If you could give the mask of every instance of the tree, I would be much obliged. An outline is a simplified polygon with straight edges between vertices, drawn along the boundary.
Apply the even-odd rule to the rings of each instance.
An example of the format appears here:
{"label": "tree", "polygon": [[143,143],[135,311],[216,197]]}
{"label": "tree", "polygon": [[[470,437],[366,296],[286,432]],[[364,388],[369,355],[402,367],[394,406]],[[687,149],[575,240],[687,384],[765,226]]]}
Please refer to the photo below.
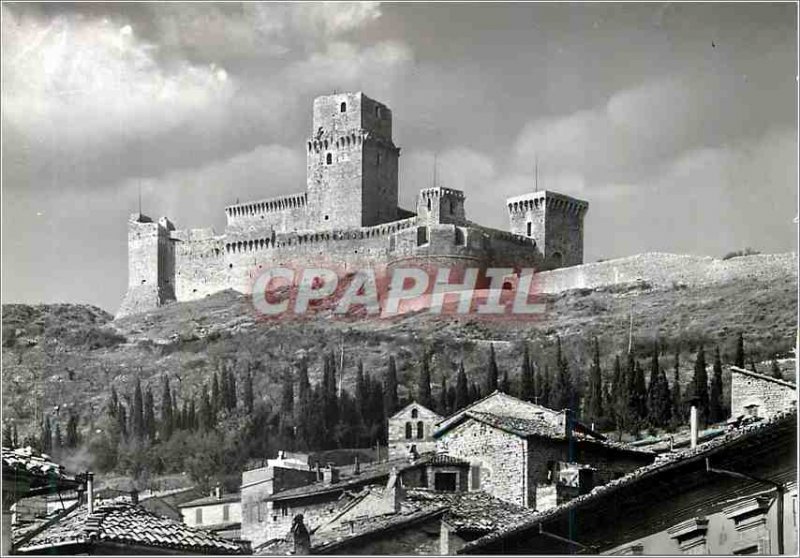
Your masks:
{"label": "tree", "polygon": [[715,351],[715,355],[713,367],[713,373],[709,395],[709,422],[716,423],[725,419],[726,415],[723,403],[723,391],[722,368],[720,353],[718,346]]}
{"label": "tree", "polygon": [[388,365],[385,382],[385,398],[384,402],[385,412],[387,416],[392,416],[399,409],[398,384],[396,364],[394,355],[390,355]]}
{"label": "tree", "polygon": [[156,423],[154,405],[154,401],[151,389],[148,387],[145,394],[144,401],[144,434],[147,439],[151,441],[155,441],[156,429]]}
{"label": "tree", "polygon": [[771,374],[773,378],[779,379],[783,379],[783,375],[777,360],[773,358],[771,362]]}
{"label": "tree", "polygon": [[447,394],[448,396],[447,380],[443,373],[442,378],[440,393],[439,397],[438,412],[443,416],[448,416],[450,413],[450,409],[448,403]]}
{"label": "tree", "polygon": [[46,416],[44,418],[42,431],[40,445],[42,452],[50,452],[52,449],[52,434],[50,418]]}
{"label": "tree", "polygon": [[539,397],[539,404],[546,407],[551,407],[551,379],[548,365],[545,365],[542,377],[541,382],[536,381],[541,385],[541,391]]}
{"label": "tree", "polygon": [[14,448],[13,438],[12,423],[8,422],[2,426],[2,446],[9,448]]}
{"label": "tree", "polygon": [[586,416],[592,420],[596,420],[604,416],[603,405],[603,392],[602,377],[600,365],[599,343],[596,336],[594,340],[593,362],[589,372],[588,391],[586,401]]}
{"label": "tree", "polygon": [[420,372],[418,380],[417,393],[417,401],[422,405],[428,408],[433,408],[431,389],[431,380],[429,363],[430,355],[426,352],[425,352],[422,359]]}
{"label": "tree", "polygon": [[740,368],[745,368],[745,358],[743,338],[743,333],[739,332],[736,345],[736,349],[734,359],[734,365]]}
{"label": "tree", "polygon": [[112,386],[110,395],[109,400],[107,404],[107,414],[111,417],[116,419],[119,405],[118,395],[114,386]]}
{"label": "tree", "polygon": [[68,419],[66,431],[66,439],[65,443],[66,447],[73,448],[77,447],[79,445],[78,422],[78,415],[71,413]]}
{"label": "tree", "polygon": [[61,430],[60,423],[56,420],[54,433],[53,444],[56,449],[61,449],[64,445],[64,441],[63,436]]}
{"label": "tree", "polygon": [[490,344],[490,349],[489,360],[487,369],[486,384],[486,393],[490,394],[497,390],[498,388],[499,371],[497,365],[495,352],[493,344]]}
{"label": "tree", "polygon": [[211,390],[211,395],[210,404],[212,420],[215,423],[219,412],[222,406],[221,403],[220,387],[218,374],[216,371],[213,376]]}
{"label": "tree", "polygon": [[144,422],[144,403],[140,379],[138,377],[134,388],[133,403],[130,419],[131,423],[131,431],[134,437],[141,438],[145,435]]}
{"label": "tree", "polygon": [[520,399],[527,401],[535,401],[536,394],[535,391],[535,379],[533,370],[530,359],[528,344],[525,342],[523,352],[520,377],[520,384],[519,395]]}
{"label": "tree", "polygon": [[504,370],[502,378],[498,386],[499,390],[500,391],[509,395],[511,391],[510,381],[508,375],[508,371]]}
{"label": "tree", "polygon": [[615,355],[615,358],[612,381],[611,402],[607,407],[607,411],[613,415],[614,420],[617,430],[621,431],[624,427],[625,419],[627,415],[627,382],[622,370],[619,355]]}
{"label": "tree", "polygon": [[253,382],[252,373],[249,369],[245,377],[244,386],[244,394],[243,392],[245,410],[247,414],[250,415],[253,413],[254,401],[254,397]]}
{"label": "tree", "polygon": [[214,427],[213,411],[210,399],[209,398],[207,386],[204,385],[201,392],[200,400],[200,404],[199,427],[203,432],[207,432]]}
{"label": "tree", "polygon": [[568,409],[572,409],[576,406],[574,399],[574,388],[572,384],[566,360],[557,358],[557,363],[554,381],[551,390],[549,397],[550,407],[557,410]]}
{"label": "tree", "polygon": [[468,382],[464,367],[463,360],[460,363],[456,381],[455,400],[455,407],[453,408],[453,412],[460,410],[469,404],[469,397],[470,399]]}
{"label": "tree", "polygon": [[161,430],[161,437],[162,441],[168,440],[171,436],[174,428],[173,405],[171,392],[168,378],[163,375],[162,381],[161,412],[160,422]]}
{"label": "tree", "polygon": [[701,344],[696,357],[694,369],[694,376],[692,382],[692,396],[693,402],[697,407],[701,420],[704,424],[708,424],[709,416],[709,403],[708,380],[704,349]]}

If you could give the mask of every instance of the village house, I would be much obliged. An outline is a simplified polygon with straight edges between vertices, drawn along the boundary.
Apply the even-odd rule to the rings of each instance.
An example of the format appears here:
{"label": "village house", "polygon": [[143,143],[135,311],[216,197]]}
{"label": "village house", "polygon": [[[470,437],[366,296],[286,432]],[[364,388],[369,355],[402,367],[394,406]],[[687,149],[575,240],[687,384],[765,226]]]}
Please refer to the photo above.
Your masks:
{"label": "village house", "polygon": [[89,486],[85,503],[77,503],[54,517],[50,517],[37,528],[26,533],[15,541],[15,553],[23,555],[57,554],[61,555],[92,554],[108,555],[112,554],[135,555],[171,554],[178,555],[214,555],[251,554],[249,544],[224,539],[204,530],[189,527],[178,521],[149,512],[139,505],[135,493],[128,497],[119,497],[108,500],[95,499]]}
{"label": "village house", "polygon": [[222,486],[217,486],[212,490],[210,495],[183,503],[179,507],[183,521],[186,525],[206,530],[227,539],[235,540],[240,539],[241,523],[241,499],[239,493],[223,493]]}
{"label": "village house", "polygon": [[487,554],[562,554],[580,552],[594,554],[709,554],[724,555],[747,554],[776,554],[797,555],[797,411],[793,408],[766,419],[752,419],[730,425],[726,433],[696,447],[664,454],[654,463],[636,470],[552,509],[466,544],[458,553]]}
{"label": "village house", "polygon": [[797,385],[792,382],[734,366],[730,366],[731,380],[731,417],[734,419],[746,416],[765,418],[769,418],[775,414],[783,411],[792,405],[796,405],[797,397]]}
{"label": "village house", "polygon": [[470,464],[468,485],[471,490],[481,490],[504,501],[542,511],[567,499],[589,491],[595,486],[603,484],[632,470],[652,462],[655,454],[612,442],[572,418],[568,410],[560,412],[514,398],[500,392],[494,392],[443,421],[435,432],[437,452],[466,461]]}
{"label": "village house", "polygon": [[[12,508],[22,503],[22,507],[26,507],[23,502],[27,499],[38,498],[50,493],[73,490],[84,485],[84,479],[68,475],[61,465],[51,462],[47,455],[35,452],[30,447],[13,449],[2,446],[2,555],[5,556],[11,553],[13,536],[12,523]],[[46,511],[46,506],[42,500],[42,506],[28,506],[30,512]],[[25,526],[19,519],[17,525]]]}
{"label": "village house", "polygon": [[390,458],[405,457],[411,453],[418,454],[436,451],[436,442],[433,436],[436,425],[444,418],[415,401],[413,401],[389,418],[387,436]]}

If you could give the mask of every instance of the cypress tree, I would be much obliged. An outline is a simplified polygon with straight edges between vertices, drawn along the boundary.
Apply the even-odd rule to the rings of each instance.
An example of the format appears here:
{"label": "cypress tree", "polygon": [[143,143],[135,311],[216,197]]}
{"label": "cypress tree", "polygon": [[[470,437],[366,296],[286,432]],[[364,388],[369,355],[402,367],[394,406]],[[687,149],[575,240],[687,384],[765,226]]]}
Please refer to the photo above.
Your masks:
{"label": "cypress tree", "polygon": [[502,379],[498,387],[500,391],[507,394],[511,394],[511,388],[507,370],[504,370],[503,374]]}
{"label": "cypress tree", "polygon": [[[357,365],[357,369],[355,387],[355,402],[359,416],[366,422],[366,418],[365,408],[368,402],[367,399],[367,388],[364,373],[363,361],[359,360]],[[302,396],[302,387],[301,389],[301,398]],[[306,375],[306,381],[307,379],[307,373]]]}
{"label": "cypress tree", "polygon": [[552,407],[551,402],[551,379],[548,365],[545,365],[542,379],[540,400],[539,404],[548,408]]}
{"label": "cypress tree", "polygon": [[627,413],[627,399],[628,387],[626,378],[621,367],[620,356],[617,354],[615,358],[612,382],[613,386],[611,394],[613,400],[609,410],[613,415],[617,430],[622,430],[625,428]]}
{"label": "cypress tree", "polygon": [[161,418],[160,416],[161,428],[161,436],[164,441],[168,440],[172,434],[174,426],[173,407],[171,391],[170,390],[168,378],[162,375]]}
{"label": "cypress tree", "polygon": [[140,380],[137,378],[134,390],[132,414],[130,418],[132,426],[131,431],[136,438],[141,438],[145,435],[144,422],[144,403]]}
{"label": "cypress tree", "polygon": [[119,405],[119,399],[116,390],[114,386],[112,386],[110,395],[109,400],[107,404],[107,413],[110,418],[116,419]]}
{"label": "cypress tree", "polygon": [[152,442],[155,440],[156,432],[156,422],[154,406],[154,401],[151,389],[148,387],[145,393],[144,402],[144,418],[145,434],[146,438]]}
{"label": "cypress tree", "polygon": [[525,342],[523,352],[520,376],[520,381],[519,398],[526,401],[535,401],[536,394],[535,391],[535,380],[529,354],[528,344]]}
{"label": "cypress tree", "polygon": [[234,373],[232,369],[228,369],[228,385],[230,402],[228,407],[230,411],[235,411],[237,407],[238,403],[237,381]]}
{"label": "cypress tree", "polygon": [[658,426],[659,424],[656,414],[655,407],[660,404],[655,400],[661,395],[659,382],[660,370],[658,356],[658,345],[655,341],[651,358],[649,382],[647,387],[646,396],[646,413],[649,423],[654,426]]}
{"label": "cypress tree", "polygon": [[694,375],[692,383],[692,393],[694,401],[698,408],[698,412],[703,423],[708,425],[709,415],[709,403],[708,380],[704,349],[701,345],[697,354],[694,369]]}
{"label": "cypress tree", "polygon": [[211,409],[212,419],[215,423],[216,421],[217,414],[221,408],[220,394],[220,390],[219,379],[216,371],[213,376],[211,391],[210,407]]}
{"label": "cypress tree", "polygon": [[438,412],[443,416],[449,416],[450,410],[448,403],[448,393],[447,380],[443,373],[442,378],[440,393],[439,397]]}
{"label": "cypress tree", "polygon": [[470,398],[468,382],[464,367],[463,360],[459,363],[459,370],[458,370],[455,394],[455,406],[453,410],[454,412],[460,410],[469,404],[469,398]]}
{"label": "cypress tree", "polygon": [[469,402],[470,404],[482,398],[482,393],[479,386],[477,382],[471,382],[469,389]]}
{"label": "cypress tree", "polygon": [[745,359],[743,337],[743,333],[739,332],[737,339],[735,354],[734,359],[734,365],[740,368],[745,368]]}
{"label": "cypress tree", "polygon": [[590,369],[588,390],[586,402],[586,416],[594,420],[600,419],[604,415],[603,406],[603,395],[602,375],[600,365],[599,342],[596,336],[594,339],[594,348],[593,361]]}
{"label": "cypress tree", "polygon": [[490,349],[489,360],[487,369],[486,384],[486,390],[487,394],[491,394],[498,389],[499,370],[497,365],[495,352],[493,344],[490,344]]}
{"label": "cypress tree", "polygon": [[78,416],[71,413],[68,419],[67,426],[66,436],[66,440],[65,445],[70,448],[74,448],[78,446],[79,442],[78,425]]}
{"label": "cypress tree", "polygon": [[390,355],[387,370],[385,384],[385,397],[384,404],[386,416],[392,416],[399,409],[398,386],[397,372],[395,359],[394,355]]}
{"label": "cypress tree", "polygon": [[417,394],[417,401],[425,407],[429,408],[433,407],[431,391],[431,380],[429,363],[430,355],[425,351],[423,355],[420,372],[418,379]]}
{"label": "cypress tree", "polygon": [[12,425],[10,423],[6,423],[2,429],[2,446],[10,448],[14,448],[15,447],[13,443]]}
{"label": "cypress tree", "polygon": [[52,449],[52,443],[53,439],[50,421],[49,417],[45,416],[44,418],[40,445],[41,451],[49,453]]}
{"label": "cypress tree", "polygon": [[202,431],[208,431],[212,429],[214,425],[213,416],[213,411],[210,399],[209,398],[207,387],[204,385],[201,393],[200,406],[199,426]]}
{"label": "cypress tree", "polygon": [[254,402],[254,398],[253,383],[252,372],[248,369],[247,375],[245,377],[243,395],[244,399],[244,403],[245,409],[248,415],[253,414]]}
{"label": "cypress tree", "polygon": [[55,427],[53,444],[56,449],[60,449],[64,446],[64,442],[61,430],[60,423],[56,421]]}
{"label": "cypress tree", "polygon": [[678,346],[675,353],[674,374],[672,390],[672,409],[671,413],[672,417],[672,424],[676,426],[683,423],[685,413],[685,409],[680,382],[680,350]]}
{"label": "cypress tree", "polygon": [[558,359],[559,364],[556,367],[555,377],[551,389],[549,397],[550,407],[556,410],[560,410],[574,407],[574,391],[565,359]]}
{"label": "cypress tree", "polygon": [[722,368],[720,353],[719,348],[716,347],[713,368],[713,374],[709,394],[709,422],[716,423],[725,419],[725,412],[723,402],[723,391]]}
{"label": "cypress tree", "polygon": [[117,414],[118,428],[121,434],[123,439],[127,438],[129,433],[128,428],[128,423],[126,407],[120,402],[118,407]]}
{"label": "cypress tree", "polygon": [[457,397],[456,393],[457,391],[455,386],[449,385],[447,391],[447,406],[450,414],[454,414],[459,410],[456,404]]}

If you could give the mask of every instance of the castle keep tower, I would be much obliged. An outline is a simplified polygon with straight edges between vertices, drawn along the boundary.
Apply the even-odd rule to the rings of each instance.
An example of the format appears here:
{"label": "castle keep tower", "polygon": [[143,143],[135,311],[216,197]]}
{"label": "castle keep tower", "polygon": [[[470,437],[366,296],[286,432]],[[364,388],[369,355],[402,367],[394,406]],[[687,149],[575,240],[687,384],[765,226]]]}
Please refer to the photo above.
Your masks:
{"label": "castle keep tower", "polygon": [[128,289],[117,315],[119,317],[155,308],[176,300],[174,283],[175,273],[175,259],[174,244],[169,235],[175,226],[165,217],[154,223],[149,217],[139,213],[133,213],[128,222]]}
{"label": "castle keep tower", "polygon": [[510,229],[512,233],[534,239],[538,250],[542,256],[543,270],[583,264],[583,219],[588,208],[588,202],[550,191],[543,190],[507,199],[510,222]]}
{"label": "castle keep tower", "polygon": [[398,195],[398,165],[399,149],[392,142],[392,115],[388,107],[367,97],[360,92],[323,96],[315,99],[313,109],[313,132],[307,143],[307,174],[308,216],[310,228],[321,229],[339,229],[374,225],[394,221],[397,217]]}

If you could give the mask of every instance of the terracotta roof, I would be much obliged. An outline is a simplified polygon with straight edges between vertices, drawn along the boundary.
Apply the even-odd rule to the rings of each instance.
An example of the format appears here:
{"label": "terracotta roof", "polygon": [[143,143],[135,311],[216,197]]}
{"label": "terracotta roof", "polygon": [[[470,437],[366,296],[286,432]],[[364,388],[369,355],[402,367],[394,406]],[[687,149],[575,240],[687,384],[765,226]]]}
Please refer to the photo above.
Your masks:
{"label": "terracotta roof", "polygon": [[793,383],[784,379],[780,379],[760,373],[755,372],[734,366],[730,365],[731,372],[748,376],[780,385],[794,390],[797,386]]}
{"label": "terracotta roof", "polygon": [[[546,420],[530,419],[502,416],[490,413],[468,411],[461,417],[459,421],[470,418],[499,429],[524,438],[533,437],[538,437],[556,440],[568,440],[564,429]],[[602,446],[610,449],[644,455],[652,455],[651,451],[612,441],[602,438],[596,438],[593,433],[573,432],[571,439],[578,443],[584,443]],[[453,422],[451,427],[459,422]]]}
{"label": "terracotta roof", "polygon": [[534,510],[498,499],[482,491],[460,492],[442,492],[425,489],[408,489],[407,494],[408,501],[421,504],[438,505],[444,506],[448,509],[444,517],[448,524],[458,532],[476,532],[489,533],[513,523],[532,518],[537,514]]}
{"label": "terracotta roof", "polygon": [[241,501],[241,493],[227,493],[222,495],[218,498],[212,495],[196,499],[179,505],[178,508],[183,508],[205,506],[219,504],[223,504]]}
{"label": "terracotta roof", "polygon": [[695,448],[661,455],[654,463],[637,469],[624,476],[597,487],[587,494],[579,496],[561,505],[538,514],[531,519],[522,521],[468,543],[459,552],[472,552],[483,546],[513,534],[532,528],[546,520],[550,520],[568,511],[601,499],[618,490],[673,469],[679,466],[705,458],[726,447],[771,431],[781,426],[791,425],[796,428],[797,418],[797,409],[792,409],[776,415],[767,420],[749,423],[741,427],[733,428],[723,435],[699,445]]}
{"label": "terracotta roof", "polygon": [[438,453],[436,454],[426,454],[420,457],[419,462],[421,463],[433,465],[445,465],[468,466],[471,464],[465,460],[445,454]]}
{"label": "terracotta roof", "polygon": [[87,506],[81,505],[50,526],[33,537],[16,551],[23,553],[47,553],[49,548],[107,542],[176,550],[206,554],[249,554],[247,546],[215,536],[208,532],[187,526],[177,521],[156,515],[124,498],[112,500],[100,500],[96,502],[94,512],[89,516]]}
{"label": "terracotta roof", "polygon": [[24,476],[30,481],[31,488],[43,487],[64,488],[73,488],[79,485],[80,481],[74,477],[67,475],[63,467],[51,461],[48,455],[37,452],[30,447],[13,449],[6,447],[2,447],[3,477]]}
{"label": "terracotta roof", "polygon": [[398,472],[425,465],[432,454],[428,453],[422,453],[417,460],[411,461],[407,458],[401,458],[378,462],[369,462],[361,465],[361,471],[358,475],[351,472],[345,476],[345,471],[341,469],[339,482],[329,484],[319,481],[303,486],[278,492],[264,499],[271,501],[293,499],[332,493],[373,483],[389,476],[392,470],[396,468]]}

